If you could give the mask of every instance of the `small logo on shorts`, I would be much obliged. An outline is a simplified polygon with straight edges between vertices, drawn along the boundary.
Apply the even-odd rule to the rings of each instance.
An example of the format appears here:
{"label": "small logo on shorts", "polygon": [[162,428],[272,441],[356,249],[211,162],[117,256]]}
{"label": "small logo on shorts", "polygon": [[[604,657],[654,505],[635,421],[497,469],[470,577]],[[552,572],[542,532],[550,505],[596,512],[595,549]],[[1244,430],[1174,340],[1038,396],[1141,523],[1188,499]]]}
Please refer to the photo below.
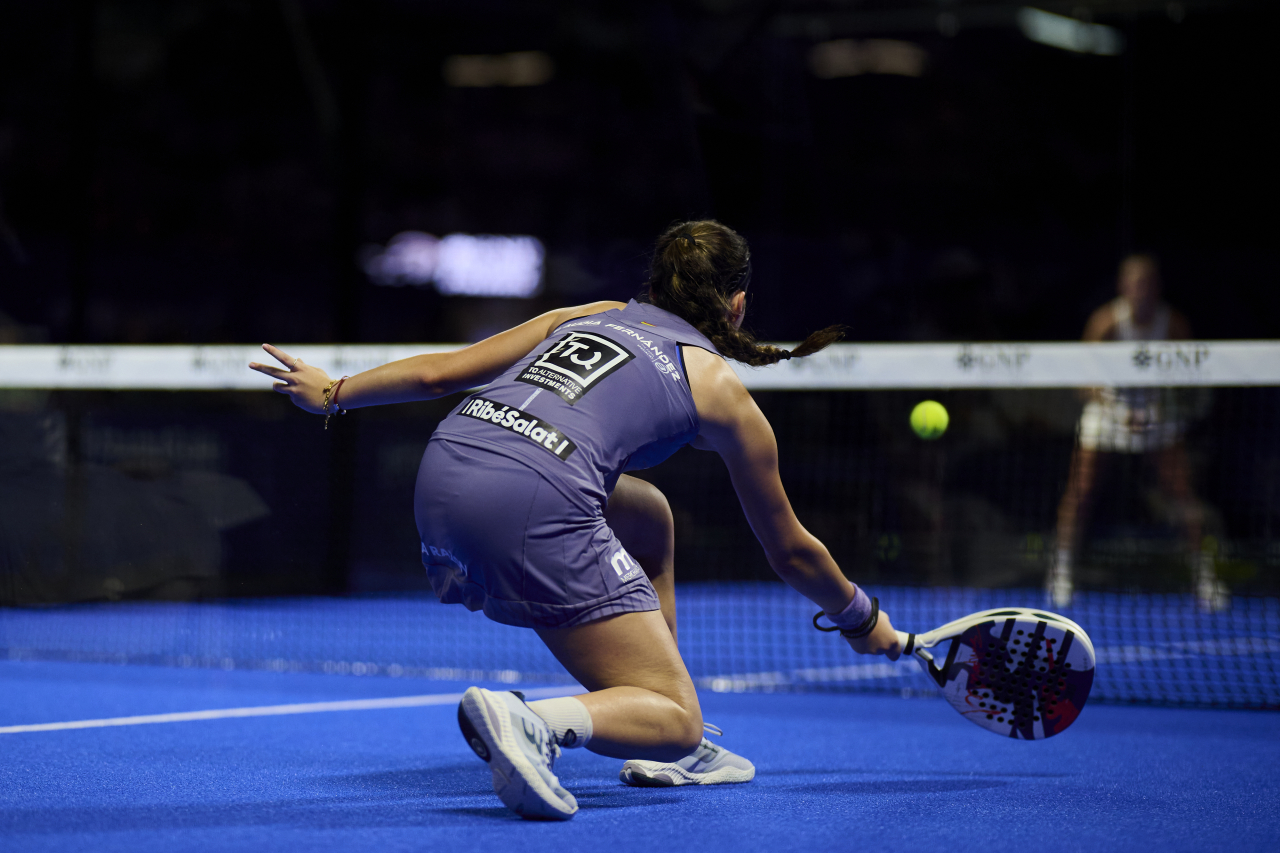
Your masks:
{"label": "small logo on shorts", "polygon": [[438,565],[444,562],[451,563],[465,577],[468,571],[467,566],[458,559],[452,552],[447,549],[429,545],[422,543],[421,548],[422,557],[424,565]]}
{"label": "small logo on shorts", "polygon": [[623,549],[619,549],[612,557],[610,561],[612,566],[622,581],[626,581],[631,579],[638,575],[642,570],[638,563]]}

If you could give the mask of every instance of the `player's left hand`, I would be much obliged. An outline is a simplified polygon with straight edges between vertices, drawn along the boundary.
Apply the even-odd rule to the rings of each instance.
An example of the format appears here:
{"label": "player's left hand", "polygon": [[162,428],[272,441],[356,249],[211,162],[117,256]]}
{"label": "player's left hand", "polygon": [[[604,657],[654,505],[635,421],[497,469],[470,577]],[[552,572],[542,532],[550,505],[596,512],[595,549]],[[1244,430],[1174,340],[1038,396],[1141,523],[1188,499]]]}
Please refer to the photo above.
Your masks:
{"label": "player's left hand", "polygon": [[876,626],[867,636],[856,639],[850,639],[846,638],[853,650],[860,654],[883,654],[891,660],[897,660],[900,656],[902,648],[895,630],[887,613],[880,609]]}
{"label": "player's left hand", "polygon": [[306,364],[299,358],[291,356],[282,350],[269,344],[263,344],[263,349],[286,367],[282,368],[258,363],[249,363],[250,368],[278,380],[273,386],[274,391],[288,395],[294,404],[305,411],[319,414],[324,412],[324,388],[329,384],[330,379],[326,372],[319,368]]}

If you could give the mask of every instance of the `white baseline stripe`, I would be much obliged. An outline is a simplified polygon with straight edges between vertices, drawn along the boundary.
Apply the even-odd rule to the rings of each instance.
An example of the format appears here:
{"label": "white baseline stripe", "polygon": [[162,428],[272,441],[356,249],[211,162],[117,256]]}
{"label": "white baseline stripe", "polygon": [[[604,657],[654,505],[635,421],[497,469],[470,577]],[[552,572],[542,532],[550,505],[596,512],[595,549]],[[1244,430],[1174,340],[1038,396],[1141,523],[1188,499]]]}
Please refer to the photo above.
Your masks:
{"label": "white baseline stripe", "polygon": [[[382,698],[235,708],[61,722],[0,727],[0,734],[11,734],[194,721],[332,712],[386,709],[446,705],[460,702],[462,693],[452,693]],[[570,695],[582,692],[582,688],[576,685],[543,688],[521,691],[527,698],[547,698]]]}

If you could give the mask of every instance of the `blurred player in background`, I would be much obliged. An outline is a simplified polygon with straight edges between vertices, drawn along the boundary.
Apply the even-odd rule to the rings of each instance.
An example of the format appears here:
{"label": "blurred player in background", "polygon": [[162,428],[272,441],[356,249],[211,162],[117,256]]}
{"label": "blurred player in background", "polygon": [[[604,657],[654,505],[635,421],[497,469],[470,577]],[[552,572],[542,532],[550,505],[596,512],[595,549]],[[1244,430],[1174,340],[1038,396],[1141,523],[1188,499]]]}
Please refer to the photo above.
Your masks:
{"label": "blurred player in background", "polygon": [[[1176,519],[1186,538],[1197,598],[1202,608],[1216,612],[1229,606],[1228,590],[1216,577],[1212,554],[1201,552],[1203,511],[1191,485],[1188,458],[1183,436],[1186,427],[1185,414],[1178,409],[1176,397],[1166,388],[1091,388],[1078,426],[1078,442],[1072,457],[1067,487],[1059,505],[1057,532],[1057,550],[1046,581],[1047,595],[1054,606],[1063,607],[1070,605],[1074,589],[1073,563],[1094,503],[1109,470],[1119,454],[1142,454],[1154,467],[1160,489],[1172,500]],[[1085,326],[1084,342],[1186,340],[1192,336],[1188,320],[1161,299],[1161,277],[1158,261],[1153,255],[1141,253],[1125,256],[1118,269],[1118,296],[1094,312]]]}

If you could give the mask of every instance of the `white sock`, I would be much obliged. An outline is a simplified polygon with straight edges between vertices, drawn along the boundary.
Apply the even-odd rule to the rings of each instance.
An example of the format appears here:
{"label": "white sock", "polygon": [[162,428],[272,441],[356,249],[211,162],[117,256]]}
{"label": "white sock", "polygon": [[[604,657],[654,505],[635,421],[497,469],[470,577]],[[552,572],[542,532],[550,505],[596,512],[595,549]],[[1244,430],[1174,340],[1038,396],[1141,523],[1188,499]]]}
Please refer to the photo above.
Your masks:
{"label": "white sock", "polygon": [[577,748],[586,746],[590,740],[593,732],[591,716],[585,705],[575,697],[561,697],[528,703],[528,707],[536,713],[546,722],[558,744],[564,748]]}
{"label": "white sock", "polygon": [[1059,572],[1069,572],[1071,568],[1071,553],[1069,549],[1059,548],[1056,554],[1056,566]]}

